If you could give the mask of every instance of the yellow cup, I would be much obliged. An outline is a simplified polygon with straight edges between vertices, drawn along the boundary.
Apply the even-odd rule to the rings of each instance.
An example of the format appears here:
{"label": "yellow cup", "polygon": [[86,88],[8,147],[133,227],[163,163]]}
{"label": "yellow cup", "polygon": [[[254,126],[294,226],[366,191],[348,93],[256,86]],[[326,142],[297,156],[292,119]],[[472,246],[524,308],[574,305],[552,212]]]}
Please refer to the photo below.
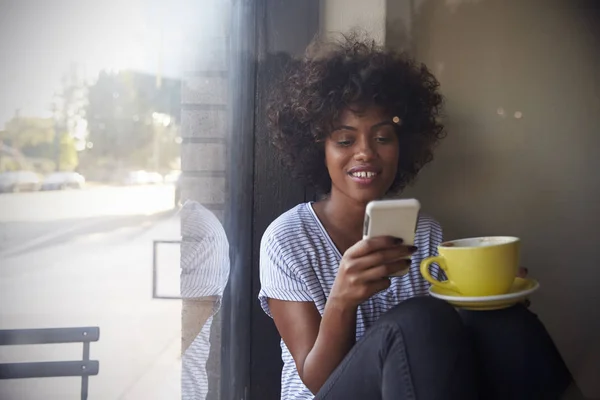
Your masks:
{"label": "yellow cup", "polygon": [[[517,273],[519,265],[520,239],[516,237],[495,236],[497,237],[483,237],[455,240],[442,243],[438,248],[439,256],[429,257],[423,260],[420,265],[420,271],[424,278],[433,285],[452,290],[466,296],[488,296],[508,293]],[[435,261],[445,273],[448,280],[439,282],[430,275],[429,266]]]}

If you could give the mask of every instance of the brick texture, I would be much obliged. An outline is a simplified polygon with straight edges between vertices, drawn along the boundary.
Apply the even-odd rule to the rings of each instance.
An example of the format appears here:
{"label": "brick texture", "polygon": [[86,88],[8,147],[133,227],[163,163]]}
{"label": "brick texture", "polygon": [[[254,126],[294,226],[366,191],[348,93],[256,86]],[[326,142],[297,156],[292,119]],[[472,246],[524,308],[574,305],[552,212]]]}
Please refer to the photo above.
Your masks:
{"label": "brick texture", "polygon": [[207,110],[183,109],[181,116],[181,132],[183,138],[223,138],[226,136],[227,122],[226,110],[219,110],[217,109]]}
{"label": "brick texture", "polygon": [[181,148],[182,166],[183,170],[192,172],[193,171],[221,171],[225,172],[226,162],[226,153],[225,144],[201,143],[187,143]]}

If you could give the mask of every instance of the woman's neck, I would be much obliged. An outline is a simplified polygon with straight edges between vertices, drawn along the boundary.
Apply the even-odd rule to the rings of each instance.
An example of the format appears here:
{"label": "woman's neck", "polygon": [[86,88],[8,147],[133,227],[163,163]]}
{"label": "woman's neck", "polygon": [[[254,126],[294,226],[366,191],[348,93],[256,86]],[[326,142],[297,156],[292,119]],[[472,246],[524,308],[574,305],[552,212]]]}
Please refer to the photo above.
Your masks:
{"label": "woman's neck", "polygon": [[314,208],[319,218],[330,236],[342,254],[351,246],[362,238],[363,227],[366,204],[357,202],[343,195],[332,193],[329,197],[317,203]]}
{"label": "woman's neck", "polygon": [[352,201],[339,201],[334,197],[330,197],[323,202],[323,211],[328,220],[337,227],[342,228],[351,232],[362,233],[364,217],[366,205]]}

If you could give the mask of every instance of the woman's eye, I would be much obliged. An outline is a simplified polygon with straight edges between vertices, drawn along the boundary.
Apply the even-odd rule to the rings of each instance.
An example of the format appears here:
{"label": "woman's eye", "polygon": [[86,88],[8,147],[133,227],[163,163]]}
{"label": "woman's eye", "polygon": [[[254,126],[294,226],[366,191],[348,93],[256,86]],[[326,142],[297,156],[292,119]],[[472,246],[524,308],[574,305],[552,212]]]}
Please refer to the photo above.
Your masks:
{"label": "woman's eye", "polygon": [[347,147],[351,145],[353,143],[349,140],[340,140],[336,143],[339,143],[337,144],[343,147]]}
{"label": "woman's eye", "polygon": [[379,143],[389,143],[392,139],[390,137],[384,136],[379,136],[381,137],[377,137],[376,140]]}

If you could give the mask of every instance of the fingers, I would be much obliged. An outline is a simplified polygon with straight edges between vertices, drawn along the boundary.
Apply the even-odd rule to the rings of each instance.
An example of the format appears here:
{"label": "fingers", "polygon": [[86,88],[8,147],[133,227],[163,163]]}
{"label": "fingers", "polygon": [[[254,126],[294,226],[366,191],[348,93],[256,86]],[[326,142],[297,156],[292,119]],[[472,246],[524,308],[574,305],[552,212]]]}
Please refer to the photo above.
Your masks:
{"label": "fingers", "polygon": [[416,247],[403,245],[401,240],[390,237],[378,237],[360,241],[345,252],[336,279],[342,287],[353,288],[352,292],[356,298],[365,299],[380,291],[387,289],[390,285],[389,277],[405,269],[410,266],[410,260],[406,260],[418,249]]}
{"label": "fingers", "polygon": [[404,258],[410,257],[416,250],[416,246],[407,246],[399,245],[394,247],[381,250],[361,257],[348,260],[348,268],[355,270],[363,270],[382,265],[392,264],[399,261]]}
{"label": "fingers", "polygon": [[377,293],[382,291],[390,287],[391,283],[390,279],[386,277],[370,283],[370,286],[373,291],[373,293]]}
{"label": "fingers", "polygon": [[[519,267],[517,274],[517,277],[522,278],[526,278],[528,275],[528,269],[524,267]],[[524,307],[529,308],[531,304],[529,297],[521,302],[522,303]]]}
{"label": "fingers", "polygon": [[367,269],[361,275],[361,279],[368,282],[374,282],[393,275],[411,266],[411,260],[407,259],[403,259],[389,264],[381,265]]}
{"label": "fingers", "polygon": [[524,267],[519,267],[517,274],[517,277],[522,278],[526,278],[528,275],[528,269]]}
{"label": "fingers", "polygon": [[382,236],[380,237],[365,239],[358,242],[351,247],[346,251],[344,255],[353,258],[358,258],[377,251],[398,246],[402,244],[402,239],[398,238],[394,238],[389,236]]}

